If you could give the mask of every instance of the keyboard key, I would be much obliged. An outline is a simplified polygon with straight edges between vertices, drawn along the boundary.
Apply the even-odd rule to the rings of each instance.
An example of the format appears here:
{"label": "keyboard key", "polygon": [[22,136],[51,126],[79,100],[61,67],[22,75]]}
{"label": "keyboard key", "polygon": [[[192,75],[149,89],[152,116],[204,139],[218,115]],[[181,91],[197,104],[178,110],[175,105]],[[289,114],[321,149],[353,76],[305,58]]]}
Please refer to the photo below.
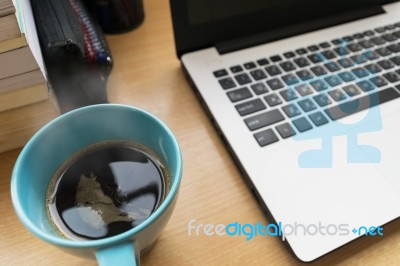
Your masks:
{"label": "keyboard key", "polygon": [[319,47],[316,45],[310,45],[312,46],[308,46],[307,49],[311,52],[313,52],[319,50]]}
{"label": "keyboard key", "polygon": [[255,94],[259,95],[265,93],[267,93],[269,91],[266,86],[262,83],[258,83],[251,85],[251,87]]}
{"label": "keyboard key", "polygon": [[232,73],[237,73],[243,71],[243,68],[239,65],[234,66],[230,67],[230,69]]}
{"label": "keyboard key", "polygon": [[290,58],[295,57],[295,53],[290,51],[288,52],[287,52],[283,54],[285,58]]}
{"label": "keyboard key", "polygon": [[346,36],[342,38],[345,42],[350,42],[354,40],[353,37],[349,36]]}
{"label": "keyboard key", "polygon": [[312,88],[308,85],[306,84],[302,84],[295,87],[295,88],[298,93],[302,96],[304,96],[312,94],[313,92]]}
{"label": "keyboard key", "polygon": [[306,52],[308,51],[303,48],[299,48],[301,49],[297,49],[296,52],[298,55],[302,55],[308,53]]}
{"label": "keyboard key", "polygon": [[389,59],[391,60],[391,61],[398,66],[400,65],[400,56],[395,56]]}
{"label": "keyboard key", "polygon": [[342,58],[337,61],[343,68],[348,68],[354,66],[354,65],[353,61],[348,58]]}
{"label": "keyboard key", "polygon": [[217,78],[222,77],[228,75],[228,72],[224,69],[219,69],[221,70],[217,70],[213,72],[214,76]]}
{"label": "keyboard key", "polygon": [[373,36],[375,34],[372,30],[368,30],[364,32],[364,35],[367,36]]}
{"label": "keyboard key", "polygon": [[265,68],[265,69],[270,76],[274,76],[278,75],[282,73],[278,66],[274,65],[272,65]]}
{"label": "keyboard key", "polygon": [[357,33],[353,35],[353,38],[356,39],[360,39],[364,37],[364,34],[362,33]]}
{"label": "keyboard key", "polygon": [[284,87],[284,86],[281,81],[277,78],[273,78],[275,79],[268,80],[267,83],[269,87],[273,90],[276,90]]}
{"label": "keyboard key", "polygon": [[339,45],[343,43],[344,41],[341,39],[336,39],[332,40],[332,43],[335,45]]}
{"label": "keyboard key", "polygon": [[382,35],[381,37],[387,41],[388,42],[392,42],[397,40],[397,37],[394,35],[389,33],[389,34]]}
{"label": "keyboard key", "polygon": [[372,74],[375,74],[381,72],[382,70],[378,65],[374,64],[368,64],[370,65],[366,65],[365,68],[366,69]]}
{"label": "keyboard key", "polygon": [[335,48],[334,47],[334,51],[340,56],[346,56],[350,51],[344,46],[340,46]]}
{"label": "keyboard key", "polygon": [[296,84],[299,82],[299,79],[295,76],[292,74],[289,74],[285,75],[281,77],[282,79],[288,86]]}
{"label": "keyboard key", "polygon": [[254,135],[254,136],[256,140],[261,147],[263,147],[278,141],[279,140],[275,133],[274,133],[272,129],[268,129],[255,134]]}
{"label": "keyboard key", "polygon": [[325,110],[325,112],[332,120],[336,120],[350,115],[355,113],[386,102],[398,98],[400,95],[393,88],[390,88],[372,93],[351,101],[342,103],[341,105],[333,106]]}
{"label": "keyboard key", "polygon": [[400,80],[400,76],[395,72],[389,72],[385,74],[382,75],[389,81],[389,82],[394,83],[398,82]]}
{"label": "keyboard key", "polygon": [[368,51],[364,53],[366,57],[370,60],[375,60],[379,58],[380,57],[379,54],[378,54],[374,51]]}
{"label": "keyboard key", "polygon": [[312,81],[310,84],[317,92],[322,91],[330,88],[329,87],[323,80],[314,80],[316,81]]}
{"label": "keyboard key", "polygon": [[385,28],[383,27],[379,27],[374,30],[378,33],[381,33],[385,32]]}
{"label": "keyboard key", "polygon": [[289,72],[296,69],[296,68],[293,64],[293,63],[289,61],[287,61],[280,63],[281,68],[285,71],[288,72]]}
{"label": "keyboard key", "polygon": [[290,101],[297,99],[299,97],[295,94],[297,93],[292,89],[287,89],[285,90],[280,92],[280,94],[285,100],[289,102]]}
{"label": "keyboard key", "polygon": [[284,137],[284,139],[295,135],[296,133],[292,127],[289,123],[285,123],[281,125],[279,125],[275,127],[278,132],[283,139]]}
{"label": "keyboard key", "polygon": [[384,57],[384,56],[388,56],[388,55],[392,54],[392,52],[384,47],[380,48],[379,48],[375,50],[378,54]]}
{"label": "keyboard key", "polygon": [[301,112],[298,107],[294,104],[291,104],[287,105],[283,107],[282,108],[282,109],[289,118],[291,118],[297,116],[301,114]]}
{"label": "keyboard key", "polygon": [[326,77],[325,80],[331,87],[334,87],[339,85],[343,82],[342,81],[339,77],[335,75],[333,75]]}
{"label": "keyboard key", "polygon": [[302,57],[301,57],[294,59],[294,63],[295,62],[297,66],[301,68],[309,65],[309,63],[306,58]]}
{"label": "keyboard key", "polygon": [[249,83],[251,83],[252,82],[249,76],[247,75],[249,74],[244,73],[242,74],[241,74],[234,76],[236,81],[237,81],[239,85],[243,85]]}
{"label": "keyboard key", "polygon": [[319,94],[313,97],[313,98],[317,103],[320,107],[323,107],[330,104],[331,102],[327,95],[324,93],[320,93],[322,94]]}
{"label": "keyboard key", "polygon": [[399,53],[400,51],[400,44],[392,44],[387,46],[386,45],[386,50],[387,48],[390,52],[395,53]]}
{"label": "keyboard key", "polygon": [[363,48],[368,49],[376,45],[372,42],[373,41],[366,39],[368,40],[363,40],[358,43],[363,47]]}
{"label": "keyboard key", "polygon": [[395,66],[392,62],[392,61],[387,60],[383,60],[378,62],[379,66],[380,66],[384,69],[386,70],[395,67]]}
{"label": "keyboard key", "polygon": [[318,63],[324,61],[324,59],[320,53],[315,53],[308,56],[308,58],[309,58],[311,62],[316,63]]}
{"label": "keyboard key", "polygon": [[364,68],[358,67],[360,68],[356,68],[352,70],[352,73],[356,75],[358,78],[362,78],[367,76],[369,75],[368,70],[367,72]]}
{"label": "keyboard key", "polygon": [[299,78],[303,81],[305,81],[313,78],[314,77],[312,73],[309,71],[305,69],[301,70],[296,72],[296,73]]}
{"label": "keyboard key", "polygon": [[229,78],[226,78],[218,80],[218,81],[223,89],[228,89],[232,88],[236,86],[232,78],[228,77]]}
{"label": "keyboard key", "polygon": [[239,104],[235,106],[240,115],[243,116],[256,112],[261,110],[266,109],[266,107],[263,102],[259,99],[255,99],[244,103]]}
{"label": "keyboard key", "polygon": [[348,96],[353,97],[360,94],[361,93],[360,89],[356,87],[356,85],[351,84],[349,85],[348,85],[344,87],[343,86],[343,90],[347,93]]}
{"label": "keyboard key", "polygon": [[365,54],[357,54],[359,55],[355,55],[351,56],[351,59],[357,64],[362,64],[368,61],[368,59]]}
{"label": "keyboard key", "polygon": [[300,132],[304,132],[308,130],[312,129],[312,125],[310,124],[306,118],[302,117],[297,119],[296,119],[292,121],[294,125],[297,129]]}
{"label": "keyboard key", "polygon": [[256,64],[253,62],[248,62],[244,64],[244,67],[247,69],[252,69],[256,67]]}
{"label": "keyboard key", "polygon": [[227,93],[228,96],[232,102],[235,102],[239,101],[252,97],[252,95],[249,89],[245,87],[243,88],[231,91]]}
{"label": "keyboard key", "polygon": [[387,25],[386,27],[385,25],[385,30],[389,30],[388,31],[395,29],[396,26],[394,25]]}
{"label": "keyboard key", "polygon": [[379,88],[382,87],[386,86],[388,84],[386,80],[380,76],[376,76],[370,79],[370,80],[375,86]]}
{"label": "keyboard key", "polygon": [[328,50],[324,51],[321,52],[324,58],[330,60],[328,59],[332,59],[336,57],[336,56],[332,51]]}
{"label": "keyboard key", "polygon": [[270,94],[264,97],[264,98],[270,107],[273,107],[277,105],[282,104],[282,101],[276,93],[272,93],[274,94]]}
{"label": "keyboard key", "polygon": [[305,100],[298,101],[298,104],[304,112],[308,112],[313,110],[316,109],[316,105],[309,99],[303,99]]}
{"label": "keyboard key", "polygon": [[395,32],[392,33],[397,37],[400,38],[400,31],[397,31]]}
{"label": "keyboard key", "polygon": [[309,117],[314,124],[315,125],[318,127],[322,125],[327,124],[329,122],[327,118],[320,112],[317,112],[310,115],[309,116]]}
{"label": "keyboard key", "polygon": [[259,69],[257,69],[250,72],[250,73],[254,80],[259,81],[257,80],[265,79],[267,77],[263,70]]}
{"label": "keyboard key", "polygon": [[323,67],[319,66],[315,66],[311,68],[311,71],[317,76],[321,76],[327,74],[326,70]]}
{"label": "keyboard key", "polygon": [[331,72],[335,72],[341,69],[340,68],[335,62],[330,62],[323,65]]}
{"label": "keyboard key", "polygon": [[330,44],[327,42],[323,42],[318,45],[322,48],[326,48],[330,47]]}
{"label": "keyboard key", "polygon": [[353,52],[357,52],[363,49],[363,48],[360,44],[356,43],[352,43],[348,45],[348,48]]}
{"label": "keyboard key", "polygon": [[348,71],[346,71],[338,74],[341,79],[345,82],[347,82],[354,81],[355,79],[354,75],[350,72]]}
{"label": "keyboard key", "polygon": [[372,83],[367,80],[363,80],[363,81],[357,83],[357,86],[362,89],[362,90],[366,92],[369,91],[374,90],[376,88]]}
{"label": "keyboard key", "polygon": [[275,56],[271,56],[270,59],[272,62],[277,62],[282,60],[281,56],[277,55],[273,55]]}
{"label": "keyboard key", "polygon": [[269,63],[268,59],[264,58],[257,60],[257,63],[260,65],[258,66],[263,66],[268,64]]}
{"label": "keyboard key", "polygon": [[387,42],[382,38],[380,37],[374,37],[370,39],[375,45],[381,45]]}
{"label": "keyboard key", "polygon": [[342,90],[338,88],[333,90],[328,92],[328,93],[336,102],[341,101],[347,99],[347,96],[341,91]]}
{"label": "keyboard key", "polygon": [[247,118],[244,120],[246,124],[251,131],[274,124],[285,119],[281,112],[277,109],[269,111]]}

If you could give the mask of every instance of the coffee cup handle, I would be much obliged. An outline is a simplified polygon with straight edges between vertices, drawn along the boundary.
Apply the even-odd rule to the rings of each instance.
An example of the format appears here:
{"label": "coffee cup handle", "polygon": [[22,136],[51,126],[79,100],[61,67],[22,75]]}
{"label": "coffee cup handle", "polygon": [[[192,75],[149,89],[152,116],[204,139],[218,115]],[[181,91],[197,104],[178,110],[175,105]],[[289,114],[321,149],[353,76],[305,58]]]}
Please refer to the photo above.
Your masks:
{"label": "coffee cup handle", "polygon": [[99,266],[109,266],[113,265],[126,266],[136,266],[140,265],[139,253],[136,252],[135,247],[133,242],[127,242],[98,250],[95,253]]}

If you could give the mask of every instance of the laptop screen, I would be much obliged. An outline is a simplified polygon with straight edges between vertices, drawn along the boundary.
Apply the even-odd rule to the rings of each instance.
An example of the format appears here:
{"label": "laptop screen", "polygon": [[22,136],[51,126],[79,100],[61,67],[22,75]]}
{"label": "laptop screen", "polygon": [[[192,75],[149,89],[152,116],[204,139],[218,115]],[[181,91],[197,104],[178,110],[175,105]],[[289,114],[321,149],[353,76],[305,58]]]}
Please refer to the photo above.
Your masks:
{"label": "laptop screen", "polygon": [[190,25],[197,25],[202,23],[206,23],[211,21],[215,21],[228,18],[250,13],[255,12],[259,10],[266,9],[270,8],[270,9],[282,4],[282,2],[286,2],[286,5],[290,5],[291,0],[284,0],[278,1],[274,0],[270,1],[260,0],[248,0],[244,1],[238,0],[220,0],[218,1],[190,0],[187,7],[188,11],[188,16]]}
{"label": "laptop screen", "polygon": [[345,12],[350,12],[368,8],[376,7],[395,0],[170,0],[175,39],[178,56],[180,56],[184,53],[200,49],[214,46],[218,43],[266,32],[277,31],[283,27],[294,25],[328,17]]}

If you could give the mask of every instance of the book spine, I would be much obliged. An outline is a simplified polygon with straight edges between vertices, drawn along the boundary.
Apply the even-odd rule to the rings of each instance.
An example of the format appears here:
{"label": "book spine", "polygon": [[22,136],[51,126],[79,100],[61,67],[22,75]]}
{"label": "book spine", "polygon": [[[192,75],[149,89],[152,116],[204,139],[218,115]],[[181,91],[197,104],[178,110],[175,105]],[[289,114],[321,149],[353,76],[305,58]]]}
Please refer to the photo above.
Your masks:
{"label": "book spine", "polygon": [[10,110],[2,112],[0,112],[0,119],[1,123],[0,130],[0,152],[18,148],[23,146],[42,126],[59,115],[57,111],[49,99],[47,100],[20,108]]}
{"label": "book spine", "polygon": [[48,93],[46,84],[40,84],[34,86],[12,91],[5,93],[0,94],[0,112],[28,105],[34,103],[46,100],[48,99]]}
{"label": "book spine", "polygon": [[31,3],[30,0],[13,0],[16,10],[17,18],[20,24],[21,33],[24,33],[27,40],[29,46],[35,59],[45,78],[46,78],[46,72],[42,54],[39,42],[35,21],[33,16]]}

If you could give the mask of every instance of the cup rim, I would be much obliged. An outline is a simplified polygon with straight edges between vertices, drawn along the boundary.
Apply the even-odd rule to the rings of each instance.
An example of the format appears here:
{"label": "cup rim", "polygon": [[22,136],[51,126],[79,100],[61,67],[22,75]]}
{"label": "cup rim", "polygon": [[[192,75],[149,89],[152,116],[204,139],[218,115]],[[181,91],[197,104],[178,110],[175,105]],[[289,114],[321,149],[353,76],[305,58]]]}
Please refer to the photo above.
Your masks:
{"label": "cup rim", "polygon": [[[48,242],[62,247],[81,248],[98,248],[107,246],[113,243],[119,243],[128,240],[148,226],[155,222],[160,215],[166,211],[171,204],[178,192],[182,176],[182,154],[178,143],[175,137],[169,128],[159,119],[150,113],[141,109],[129,105],[117,104],[97,104],[79,108],[68,112],[59,116],[48,123],[39,130],[28,142],[24,147],[18,157],[13,170],[11,178],[11,197],[15,212],[27,229],[40,238]],[[17,189],[19,181],[17,177],[19,173],[23,159],[30,150],[33,142],[46,132],[48,128],[54,126],[61,121],[80,112],[98,108],[125,109],[130,109],[139,112],[163,127],[169,137],[171,138],[174,150],[176,150],[177,168],[175,175],[171,177],[172,182],[171,187],[166,197],[159,207],[146,220],[135,227],[129,230],[114,236],[95,240],[90,240],[78,241],[54,236],[43,231],[31,221],[24,211],[21,205],[20,198],[17,194]]]}

